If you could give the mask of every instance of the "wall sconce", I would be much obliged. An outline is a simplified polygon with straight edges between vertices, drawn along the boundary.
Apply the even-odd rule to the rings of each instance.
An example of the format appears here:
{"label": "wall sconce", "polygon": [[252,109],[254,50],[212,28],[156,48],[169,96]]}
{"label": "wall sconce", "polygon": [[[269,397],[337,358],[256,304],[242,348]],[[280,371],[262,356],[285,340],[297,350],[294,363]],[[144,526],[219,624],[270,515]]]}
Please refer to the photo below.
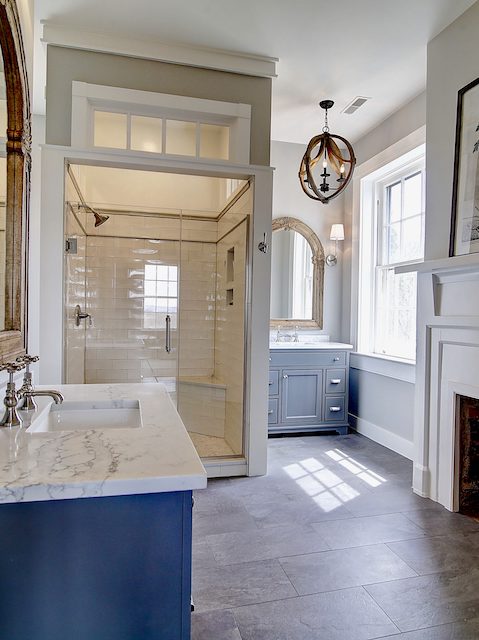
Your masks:
{"label": "wall sconce", "polygon": [[326,256],[325,261],[328,266],[335,266],[337,263],[338,241],[344,241],[344,225],[340,223],[341,224],[334,224],[331,226],[330,239],[335,241],[335,250],[334,254],[330,254]]}

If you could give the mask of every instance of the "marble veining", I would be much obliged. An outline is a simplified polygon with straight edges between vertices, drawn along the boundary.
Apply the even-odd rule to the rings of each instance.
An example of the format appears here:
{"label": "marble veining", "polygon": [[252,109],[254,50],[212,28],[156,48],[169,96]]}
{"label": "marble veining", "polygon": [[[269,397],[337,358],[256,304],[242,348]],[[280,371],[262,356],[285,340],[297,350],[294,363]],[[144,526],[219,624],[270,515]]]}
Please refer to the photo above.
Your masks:
{"label": "marble veining", "polygon": [[[182,422],[164,386],[158,383],[140,384],[61,385],[55,387],[70,401],[139,400],[143,428],[104,429],[29,433],[26,428],[0,429],[0,503],[22,502],[164,492],[197,489],[206,487],[206,472]],[[48,398],[39,400],[39,413],[51,402]]]}

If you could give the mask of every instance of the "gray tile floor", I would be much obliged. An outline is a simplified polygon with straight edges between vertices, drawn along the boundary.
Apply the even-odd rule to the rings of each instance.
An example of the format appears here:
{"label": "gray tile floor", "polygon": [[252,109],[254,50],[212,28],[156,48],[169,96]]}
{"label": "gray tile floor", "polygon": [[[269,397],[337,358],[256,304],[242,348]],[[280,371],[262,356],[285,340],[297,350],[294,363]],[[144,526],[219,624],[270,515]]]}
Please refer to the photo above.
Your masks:
{"label": "gray tile floor", "polygon": [[193,593],[196,609],[192,619],[192,640],[367,640],[385,638],[408,640],[479,640],[479,522],[457,514],[452,514],[435,503],[412,494],[411,487],[412,463],[360,435],[270,439],[268,476],[210,481],[207,490],[196,492],[193,528]]}

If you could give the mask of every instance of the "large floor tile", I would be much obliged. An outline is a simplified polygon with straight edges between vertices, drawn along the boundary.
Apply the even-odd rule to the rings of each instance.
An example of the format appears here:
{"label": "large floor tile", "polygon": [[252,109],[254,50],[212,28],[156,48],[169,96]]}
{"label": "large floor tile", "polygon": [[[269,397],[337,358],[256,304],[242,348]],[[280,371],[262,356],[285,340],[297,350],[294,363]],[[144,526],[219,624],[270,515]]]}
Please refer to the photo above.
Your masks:
{"label": "large floor tile", "polygon": [[400,542],[389,543],[388,547],[392,550],[419,574],[427,574],[448,571],[466,571],[472,566],[479,566],[479,534],[458,534],[446,536],[438,536]]}
{"label": "large floor tile", "polygon": [[334,590],[415,576],[415,572],[385,545],[375,545],[357,548],[336,550],[280,559],[282,567],[299,594],[303,595]]}
{"label": "large floor tile", "polygon": [[192,613],[192,627],[191,640],[242,640],[232,612],[228,610],[215,611],[200,613]]}
{"label": "large floor tile", "polygon": [[405,515],[413,522],[424,530],[427,534],[432,536],[443,535],[450,533],[467,532],[479,532],[479,523],[471,518],[458,513],[452,513],[439,505],[430,509],[417,511],[405,512]]}
{"label": "large floor tile", "polygon": [[430,500],[414,494],[409,486],[397,487],[399,486],[389,486],[386,482],[366,494],[365,493],[353,500],[348,504],[348,508],[354,515],[359,516],[376,515],[409,511],[416,510],[430,509],[432,504]]}
{"label": "large floor tile", "polygon": [[321,594],[299,597],[283,601],[245,607],[233,610],[243,640],[367,640],[393,634],[398,630],[362,588],[355,588]]}
{"label": "large floor tile", "polygon": [[309,526],[279,526],[277,527],[270,527],[254,532],[250,531],[239,533],[212,535],[208,537],[208,542],[216,561],[218,565],[228,565],[237,563],[278,558],[284,556],[291,556],[322,551],[330,548],[318,532]]}
{"label": "large floor tile", "polygon": [[201,568],[193,573],[193,597],[197,612],[219,609],[230,608],[247,604],[279,600],[296,596],[296,592],[277,560],[253,562],[226,566]]}
{"label": "large floor tile", "polygon": [[397,541],[425,537],[425,532],[401,514],[387,514],[383,515],[352,518],[342,521],[331,521],[312,524],[313,528],[321,534],[332,549],[337,549]]}
{"label": "large floor tile", "polygon": [[463,573],[449,572],[399,580],[364,587],[398,627],[402,631],[410,631],[461,620],[479,617],[479,568]]}
{"label": "large floor tile", "polygon": [[386,640],[477,640],[479,637],[479,619],[473,620],[466,620],[420,630],[408,632],[393,636],[388,636]]}
{"label": "large floor tile", "polygon": [[198,541],[201,537],[214,534],[258,529],[252,516],[243,509],[237,509],[233,511],[218,513],[213,515],[207,512],[193,513],[193,541]]}
{"label": "large floor tile", "polygon": [[293,524],[306,525],[317,522],[342,519],[351,517],[351,512],[333,495],[325,492],[322,496],[315,498],[302,498],[295,501],[278,501],[252,504],[245,507],[254,519],[259,528],[278,526],[285,526]]}

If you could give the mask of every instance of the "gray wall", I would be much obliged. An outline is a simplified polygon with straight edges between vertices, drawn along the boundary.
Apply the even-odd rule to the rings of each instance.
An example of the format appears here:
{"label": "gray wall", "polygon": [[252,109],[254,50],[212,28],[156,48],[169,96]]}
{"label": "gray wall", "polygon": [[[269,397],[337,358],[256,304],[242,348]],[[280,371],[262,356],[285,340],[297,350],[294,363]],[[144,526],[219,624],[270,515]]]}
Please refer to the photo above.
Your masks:
{"label": "gray wall", "polygon": [[[325,205],[313,200],[304,194],[298,179],[298,173],[301,161],[306,145],[272,141],[271,146],[271,164],[275,169],[273,179],[273,218],[286,216],[297,218],[310,226],[320,239],[326,255],[334,249],[334,243],[329,240],[330,230],[333,223],[343,222],[343,201],[341,196]],[[330,335],[332,340],[339,340],[341,336],[341,312],[343,259],[342,242],[338,242],[338,264],[333,267],[325,267],[324,290],[324,307],[323,328],[324,332]]]}
{"label": "gray wall", "polygon": [[66,48],[49,45],[47,52],[47,89],[46,102],[47,106],[46,137],[47,144],[71,146],[71,84],[73,80],[102,85],[149,91],[207,99],[250,104],[252,108],[251,131],[251,148],[250,163],[258,165],[269,165],[271,105],[271,79],[248,76],[117,55]]}
{"label": "gray wall", "polygon": [[431,41],[428,46],[427,85],[427,112],[426,157],[427,170],[426,193],[426,259],[444,258],[448,256],[451,213],[457,91],[479,76],[479,1]]}
{"label": "gray wall", "polygon": [[[361,369],[357,359],[351,355],[351,376],[349,410],[358,429],[366,434],[405,455],[411,455],[413,433],[414,384],[391,377],[370,372]],[[425,124],[426,120],[426,96],[425,91],[393,114],[386,120],[359,140],[353,143],[359,165],[405,137]],[[345,194],[345,252],[342,336],[350,336],[351,302],[351,251],[353,191],[351,187]]]}

